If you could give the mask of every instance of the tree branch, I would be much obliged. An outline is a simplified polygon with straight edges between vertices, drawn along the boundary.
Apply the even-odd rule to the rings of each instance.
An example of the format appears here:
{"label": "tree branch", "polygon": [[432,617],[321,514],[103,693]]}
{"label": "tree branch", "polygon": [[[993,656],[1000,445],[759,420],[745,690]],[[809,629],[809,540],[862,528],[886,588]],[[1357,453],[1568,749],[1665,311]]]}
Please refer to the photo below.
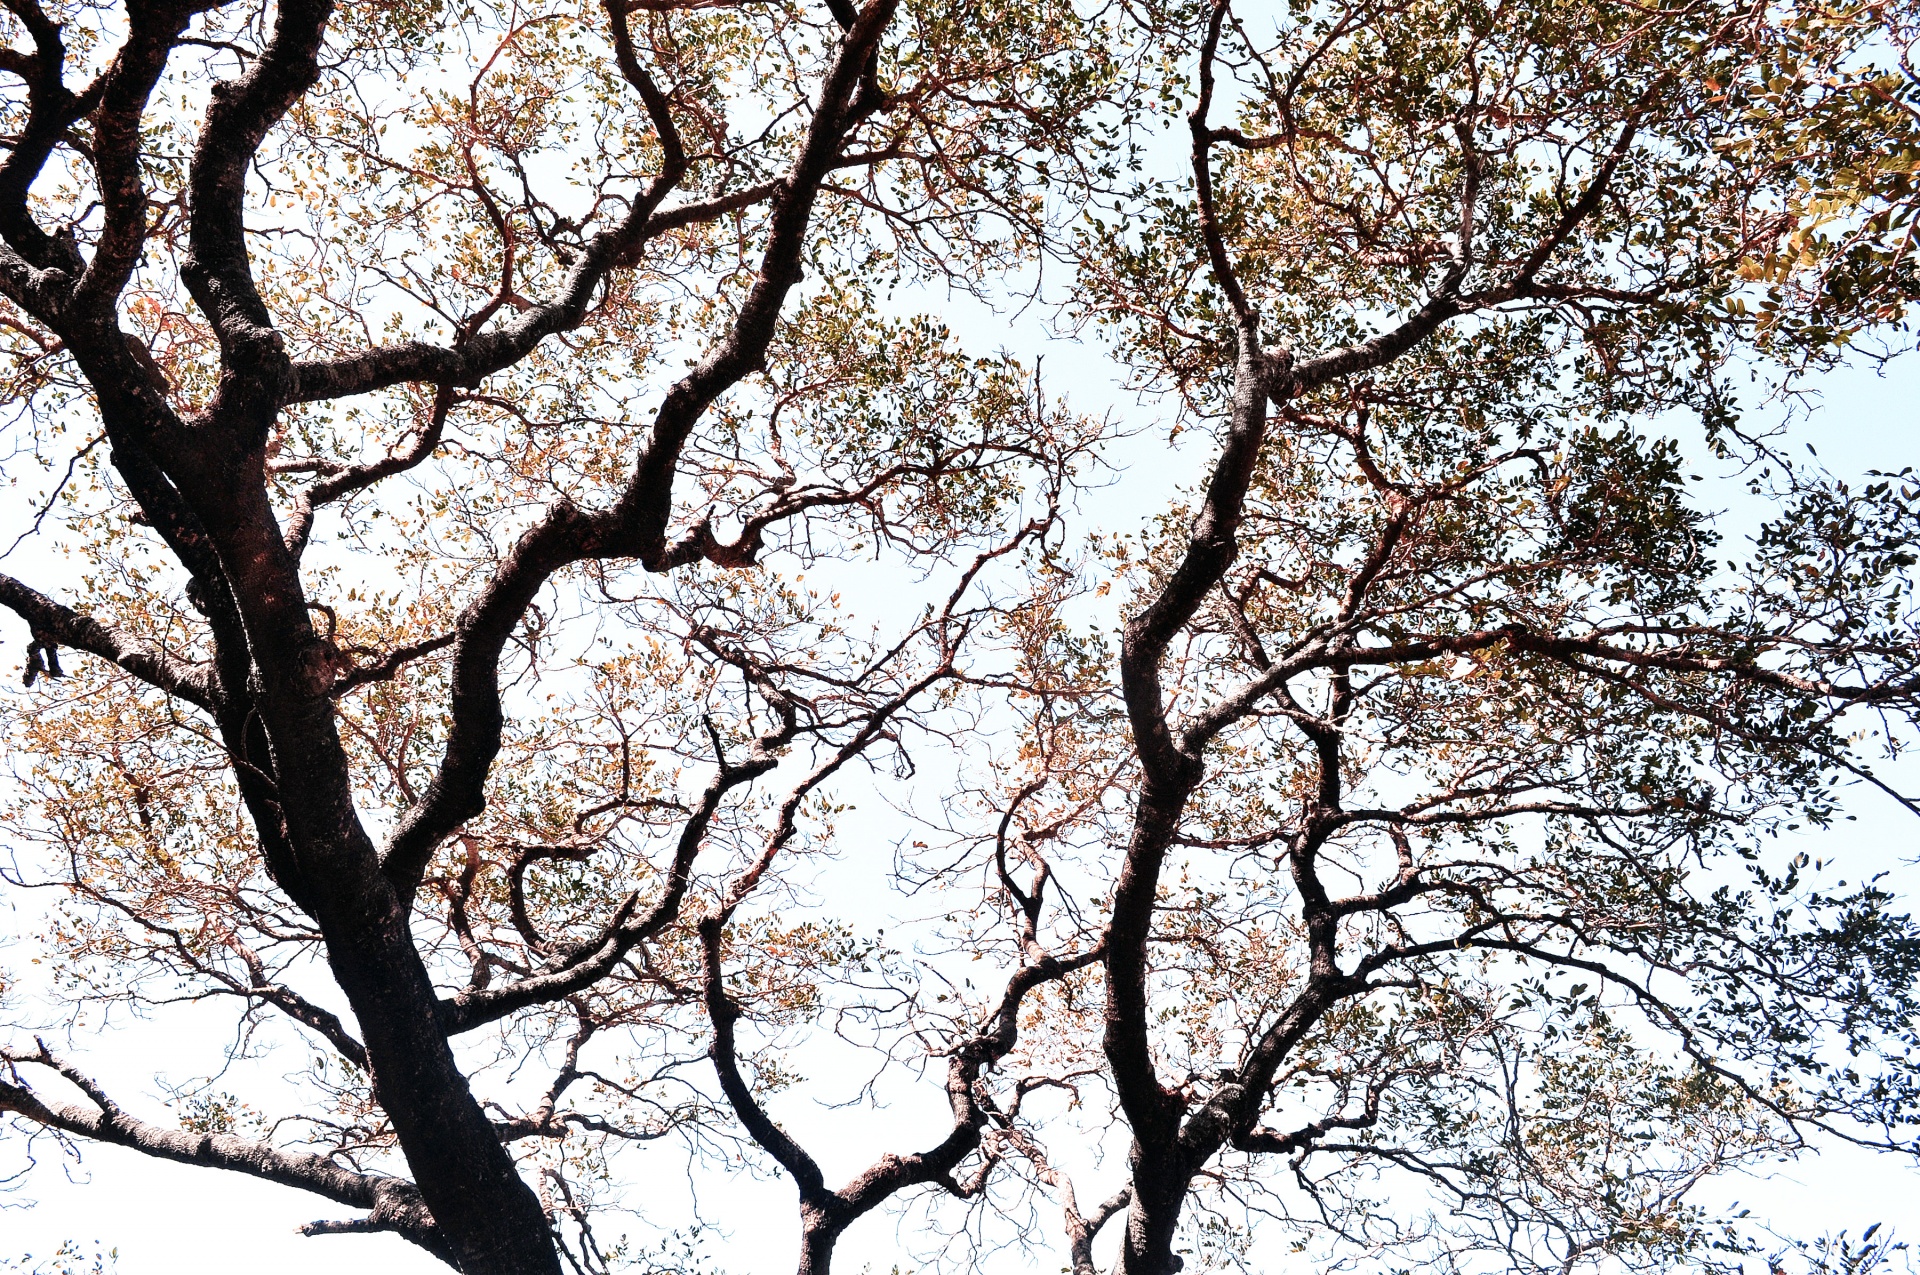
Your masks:
{"label": "tree branch", "polygon": [[[500,743],[502,721],[498,684],[499,653],[536,593],[557,570],[590,557],[637,557],[648,569],[664,569],[664,536],[671,514],[673,480],[680,452],[693,427],[719,395],[759,366],[771,342],[785,297],[799,279],[806,234],[818,190],[855,118],[852,100],[864,61],[888,24],[897,0],[873,0],[848,34],[825,77],[818,107],[772,212],[762,267],[727,337],[667,392],[621,500],[604,513],[590,514],[564,499],[525,535],[457,623],[449,734],[440,766],[418,801],[404,813],[383,857],[385,870],[403,899],[411,899],[429,856],[444,837],[485,807],[484,784]],[[597,240],[609,263],[618,248],[616,239]]]}
{"label": "tree branch", "polygon": [[[156,1158],[232,1171],[308,1191],[343,1205],[372,1211],[359,1227],[394,1231],[443,1260],[453,1260],[412,1183],[351,1171],[321,1156],[278,1149],[269,1144],[213,1132],[197,1133],[154,1125],[127,1114],[86,1075],[57,1059],[41,1043],[35,1052],[0,1050],[11,1080],[0,1080],[0,1108],[43,1128],[131,1149]],[[93,1109],[41,1098],[27,1083],[18,1068],[33,1064],[52,1070],[81,1090],[93,1104]]]}
{"label": "tree branch", "polygon": [[159,648],[111,628],[58,603],[12,577],[0,573],[0,603],[26,620],[36,640],[50,641],[96,655],[152,686],[209,711],[215,709],[216,693],[210,668],[176,658]]}

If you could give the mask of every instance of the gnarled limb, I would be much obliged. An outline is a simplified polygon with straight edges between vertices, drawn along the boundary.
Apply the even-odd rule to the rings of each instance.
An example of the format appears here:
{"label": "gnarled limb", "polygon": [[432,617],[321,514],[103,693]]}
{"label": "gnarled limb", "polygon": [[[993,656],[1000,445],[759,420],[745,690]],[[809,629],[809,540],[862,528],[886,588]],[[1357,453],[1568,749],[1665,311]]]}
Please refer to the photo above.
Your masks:
{"label": "gnarled limb", "polygon": [[209,711],[215,707],[215,690],[210,668],[178,658],[148,643],[115,630],[51,599],[10,576],[0,574],[0,603],[26,620],[37,640],[48,640],[98,656],[146,683]]}

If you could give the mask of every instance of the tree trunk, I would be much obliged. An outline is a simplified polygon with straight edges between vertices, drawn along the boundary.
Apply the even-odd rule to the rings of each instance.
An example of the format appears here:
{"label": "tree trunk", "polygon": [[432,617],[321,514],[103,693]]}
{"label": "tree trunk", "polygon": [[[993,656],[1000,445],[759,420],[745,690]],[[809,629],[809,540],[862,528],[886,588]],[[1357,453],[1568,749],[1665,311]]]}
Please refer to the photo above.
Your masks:
{"label": "tree trunk", "polygon": [[1139,1157],[1136,1151],[1132,1198],[1127,1213],[1117,1268],[1118,1275],[1169,1275],[1182,1269],[1185,1261],[1172,1251],[1180,1214],[1191,1178],[1168,1165]]}
{"label": "tree trunk", "polygon": [[397,907],[355,926],[328,926],[330,936],[347,930],[347,938],[329,938],[329,957],[334,973],[355,1009],[372,1066],[380,1103],[392,1120],[414,1180],[466,1275],[558,1275],[560,1268],[547,1218],[537,1197],[522,1178],[460,1072],[435,1014],[433,989],[407,935],[404,918]]}
{"label": "tree trunk", "polygon": [[812,1206],[802,1205],[802,1230],[797,1275],[829,1275],[835,1246],[844,1226],[836,1224],[824,1211]]}

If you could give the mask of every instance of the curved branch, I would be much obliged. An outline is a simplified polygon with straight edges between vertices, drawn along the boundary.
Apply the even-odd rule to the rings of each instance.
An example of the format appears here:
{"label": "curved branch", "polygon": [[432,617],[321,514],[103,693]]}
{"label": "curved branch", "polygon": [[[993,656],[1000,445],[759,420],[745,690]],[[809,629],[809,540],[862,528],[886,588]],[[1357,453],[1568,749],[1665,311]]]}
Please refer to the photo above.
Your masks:
{"label": "curved branch", "polygon": [[[818,110],[775,204],[759,277],[750,289],[728,336],[667,392],[628,485],[615,507],[595,515],[564,499],[521,538],[494,576],[458,621],[451,696],[452,722],[440,767],[419,799],[403,816],[382,859],[387,873],[403,900],[412,898],[428,859],[442,839],[485,807],[484,786],[502,736],[497,667],[501,651],[534,596],[552,575],[575,562],[600,557],[634,557],[652,571],[673,565],[665,554],[674,476],[681,449],[698,420],[721,394],[762,365],[787,294],[798,281],[814,202],[848,129],[857,121],[853,102],[861,67],[891,18],[896,0],[873,0],[848,34],[826,75]],[[575,269],[576,280],[599,251],[610,263],[619,243],[603,235]]]}
{"label": "curved branch", "polygon": [[[193,214],[189,222],[188,252],[181,268],[181,278],[215,331],[226,367],[273,385],[247,385],[248,397],[261,396],[252,406],[267,421],[279,405],[274,389],[285,380],[288,367],[283,345],[254,282],[246,237],[244,202],[246,176],[264,137],[318,77],[320,49],[332,8],[331,0],[281,0],[269,44],[239,79],[215,83],[190,168],[189,186]],[[227,380],[216,397],[217,404],[238,387]]]}
{"label": "curved branch", "polygon": [[0,236],[28,263],[41,269],[56,268],[75,278],[84,269],[73,241],[67,237],[48,235],[33,218],[28,207],[28,191],[71,126],[98,105],[107,81],[103,75],[77,95],[62,82],[66,51],[61,29],[36,4],[24,2],[7,6],[26,28],[35,45],[32,56],[10,51],[5,70],[24,79],[28,90],[28,117],[0,165]]}
{"label": "curved branch", "polygon": [[1099,1232],[1109,1220],[1128,1207],[1132,1199],[1132,1188],[1125,1185],[1099,1204],[1089,1214],[1081,1215],[1071,1182],[1062,1182],[1065,1198],[1065,1226],[1068,1234],[1071,1275],[1099,1275],[1093,1256],[1093,1244]]}
{"label": "curved branch", "polygon": [[696,809],[683,827],[662,894],[646,912],[636,915],[637,896],[626,899],[595,941],[578,947],[560,967],[496,988],[470,988],[438,1005],[442,1024],[449,1035],[463,1032],[536,1004],[552,1002],[583,990],[607,975],[628,953],[677,919],[711,820],[730,791],[775,768],[779,752],[798,732],[797,714],[790,700],[776,694],[768,697],[779,718],[778,726],[755,741],[745,762],[730,765],[723,756]]}

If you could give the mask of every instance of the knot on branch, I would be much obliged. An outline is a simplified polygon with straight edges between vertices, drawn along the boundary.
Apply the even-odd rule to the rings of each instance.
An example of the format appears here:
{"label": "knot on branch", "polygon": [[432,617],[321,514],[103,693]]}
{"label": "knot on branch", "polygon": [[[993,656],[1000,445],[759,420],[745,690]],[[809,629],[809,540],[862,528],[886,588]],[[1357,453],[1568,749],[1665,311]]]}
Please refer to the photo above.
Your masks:
{"label": "knot on branch", "polygon": [[62,678],[64,674],[58,655],[59,646],[56,640],[42,630],[34,629],[28,645],[23,680],[23,686],[31,687],[42,674],[52,678]]}
{"label": "knot on branch", "polygon": [[395,1233],[444,1260],[452,1262],[452,1253],[416,1185],[397,1179],[385,1179],[374,1187],[375,1198],[371,1211],[362,1218],[312,1221],[297,1228],[299,1234],[310,1237],[341,1234]]}
{"label": "knot on branch", "polygon": [[272,367],[284,371],[286,378],[290,383],[292,374],[291,362],[286,352],[286,343],[283,334],[274,328],[251,323],[236,322],[229,325],[226,333],[228,348],[235,361],[258,366]]}
{"label": "knot on branch", "polygon": [[1270,399],[1280,402],[1294,397],[1301,388],[1294,374],[1294,357],[1291,349],[1283,346],[1260,355],[1259,374],[1263,390]]}

